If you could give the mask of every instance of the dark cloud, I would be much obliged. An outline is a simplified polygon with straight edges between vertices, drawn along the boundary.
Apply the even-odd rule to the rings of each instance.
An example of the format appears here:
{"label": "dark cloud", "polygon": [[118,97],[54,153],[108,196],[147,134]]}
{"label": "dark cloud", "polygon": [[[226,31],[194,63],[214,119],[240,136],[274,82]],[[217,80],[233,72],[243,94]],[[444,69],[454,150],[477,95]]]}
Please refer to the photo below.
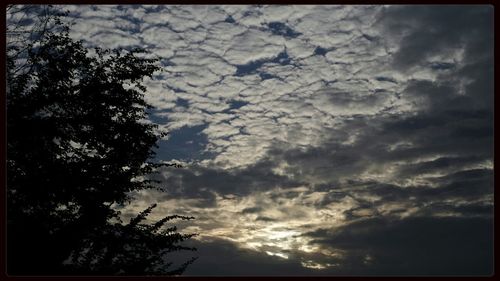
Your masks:
{"label": "dark cloud", "polygon": [[279,220],[268,217],[260,216],[256,218],[256,221],[260,221],[269,222],[279,221]]}
{"label": "dark cloud", "polygon": [[394,65],[399,69],[405,69],[420,64],[424,64],[430,56],[453,49],[465,48],[466,59],[471,60],[491,55],[493,50],[493,6],[482,5],[473,6],[448,5],[444,6],[429,5],[414,5],[410,6],[389,6],[379,15],[380,21],[389,36],[400,36],[401,40],[398,51],[393,56]]}
{"label": "dark cloud", "polygon": [[493,204],[487,203],[462,203],[461,205],[457,205],[453,203],[447,203],[442,201],[440,202],[435,202],[429,203],[418,212],[419,215],[430,216],[437,214],[442,214],[458,216],[463,217],[473,217],[492,218],[493,210]]}
{"label": "dark cloud", "polygon": [[263,208],[259,207],[248,207],[250,208],[246,208],[242,210],[242,213],[257,213],[263,210]]}
{"label": "dark cloud", "polygon": [[202,198],[206,197],[213,198],[207,194],[215,192],[222,195],[230,195],[245,196],[252,192],[272,189],[276,187],[285,188],[289,188],[299,186],[304,183],[299,181],[295,181],[285,176],[275,174],[272,170],[274,164],[267,161],[262,161],[243,169],[225,170],[227,169],[205,167],[198,165],[194,165],[179,169],[173,168],[166,168],[163,173],[155,176],[154,178],[161,181],[167,193],[171,196],[193,198]]}
{"label": "dark cloud", "polygon": [[397,84],[397,81],[393,78],[381,76],[379,76],[374,78],[378,81],[384,81],[393,83]]}
{"label": "dark cloud", "polygon": [[345,251],[346,255],[344,270],[350,271],[354,274],[411,275],[489,275],[493,273],[493,223],[491,219],[469,218],[429,218],[422,217],[399,220],[390,220],[382,218],[377,218],[358,221],[337,229],[316,231],[306,234],[315,239],[313,243],[321,244],[322,246]]}
{"label": "dark cloud", "polygon": [[463,198],[472,200],[480,198],[484,196],[491,195],[493,194],[493,170],[489,169],[474,169],[472,170],[461,171],[437,179],[438,182],[442,187],[438,189],[430,189],[431,196],[437,196],[453,198],[455,195]]}
{"label": "dark cloud", "polygon": [[404,177],[413,175],[418,174],[430,173],[441,172],[447,172],[452,169],[460,168],[462,169],[467,167],[467,165],[470,165],[482,160],[484,160],[479,157],[475,156],[469,156],[465,157],[440,157],[433,160],[420,162],[412,165],[404,165],[398,172],[399,176]]}
{"label": "dark cloud", "polygon": [[435,70],[445,70],[452,69],[456,66],[455,65],[454,63],[438,62],[434,62],[430,64],[430,67]]}

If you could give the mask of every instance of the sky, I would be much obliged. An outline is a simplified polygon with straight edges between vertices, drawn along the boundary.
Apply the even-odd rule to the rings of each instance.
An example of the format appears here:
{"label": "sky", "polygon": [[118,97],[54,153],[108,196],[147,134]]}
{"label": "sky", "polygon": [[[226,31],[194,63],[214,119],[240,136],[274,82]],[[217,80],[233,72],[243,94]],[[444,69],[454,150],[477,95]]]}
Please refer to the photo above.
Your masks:
{"label": "sky", "polygon": [[182,231],[200,233],[190,244],[197,246],[199,259],[186,270],[185,275],[249,276],[294,275],[487,275],[493,271],[493,6],[382,5],[330,6],[269,6],[67,5],[72,37],[83,41],[86,47],[119,48],[143,47],[153,56],[161,56],[163,70],[144,82],[148,88],[146,100],[154,106],[149,118],[170,134],[158,143],[156,160],[180,162],[184,168],[164,168],[154,177],[162,181],[163,191],[146,190],[134,193],[135,201],[121,209],[125,217],[133,216],[153,203],[159,204],[150,217],[154,220],[170,214],[195,216],[197,220],[177,223]]}

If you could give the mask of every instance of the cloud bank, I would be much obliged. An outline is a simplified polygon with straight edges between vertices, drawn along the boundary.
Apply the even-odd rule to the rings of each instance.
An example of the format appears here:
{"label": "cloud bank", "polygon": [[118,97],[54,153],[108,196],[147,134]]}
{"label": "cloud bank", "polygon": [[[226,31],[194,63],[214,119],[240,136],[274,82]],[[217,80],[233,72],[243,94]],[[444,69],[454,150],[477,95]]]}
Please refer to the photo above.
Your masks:
{"label": "cloud bank", "polygon": [[493,141],[493,7],[487,6],[155,6],[64,6],[71,11],[72,35],[89,46],[131,48],[139,45],[162,59],[165,70],[149,82],[147,99],[155,108],[150,118],[172,133],[159,144],[158,160],[177,160],[186,164],[184,169],[164,169],[155,177],[162,180],[164,192],[150,191],[137,193],[137,201],[122,210],[125,217],[153,202],[158,202],[157,216],[167,213],[189,214],[198,218],[195,224],[185,226],[187,230],[200,232],[199,245],[201,258],[185,272],[192,275],[407,275],[486,275],[492,273]]}

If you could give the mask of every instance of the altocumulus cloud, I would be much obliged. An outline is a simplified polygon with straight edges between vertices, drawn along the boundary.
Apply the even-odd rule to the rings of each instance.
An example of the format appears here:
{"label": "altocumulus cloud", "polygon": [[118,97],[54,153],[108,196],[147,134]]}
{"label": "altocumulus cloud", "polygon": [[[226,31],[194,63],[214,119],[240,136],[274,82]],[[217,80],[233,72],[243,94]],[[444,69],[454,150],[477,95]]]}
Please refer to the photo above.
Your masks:
{"label": "altocumulus cloud", "polygon": [[[73,36],[89,46],[129,48],[139,46],[162,58],[165,71],[149,81],[147,100],[155,106],[150,118],[172,133],[171,138],[162,140],[159,160],[177,160],[186,164],[184,169],[166,169],[154,177],[163,181],[164,191],[144,191],[136,194],[137,200],[122,212],[125,217],[153,202],[160,202],[152,217],[172,213],[195,215],[197,222],[184,225],[185,229],[202,233],[196,242],[201,258],[185,272],[192,275],[358,275],[383,274],[435,275],[491,274],[493,261],[492,225],[493,191],[493,8],[489,6],[223,6],[74,6],[70,6]],[[168,153],[173,148],[180,148],[181,153]]]}

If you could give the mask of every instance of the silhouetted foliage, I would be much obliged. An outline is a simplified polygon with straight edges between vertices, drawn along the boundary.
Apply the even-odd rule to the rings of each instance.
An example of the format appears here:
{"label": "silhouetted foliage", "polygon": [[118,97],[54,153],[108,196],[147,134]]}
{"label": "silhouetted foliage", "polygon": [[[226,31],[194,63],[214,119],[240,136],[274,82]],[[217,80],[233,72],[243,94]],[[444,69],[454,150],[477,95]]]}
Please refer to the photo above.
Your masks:
{"label": "silhouetted foliage", "polygon": [[[7,255],[8,273],[13,275],[108,274],[140,275],[159,274],[181,274],[192,259],[176,268],[171,268],[172,263],[165,261],[165,254],[179,250],[195,250],[178,244],[195,234],[179,234],[175,227],[165,228],[164,224],[173,219],[189,220],[193,217],[169,216],[151,225],[141,223],[156,205],[149,208],[125,225],[120,220],[120,213],[111,206],[131,201],[128,192],[155,187],[155,182],[146,178],[163,164],[151,162],[159,135],[154,124],[147,122],[146,109],[152,107],[144,101],[145,87],[142,82],[144,77],[150,77],[158,70],[157,59],[144,58],[144,51],[137,49],[131,51],[95,49],[95,54],[91,54],[81,43],[70,38],[68,28],[58,21],[58,15],[51,15],[58,32],[44,29],[43,33],[26,43],[22,59],[17,45],[8,46],[7,65]],[[20,59],[25,67],[19,72]]]}

